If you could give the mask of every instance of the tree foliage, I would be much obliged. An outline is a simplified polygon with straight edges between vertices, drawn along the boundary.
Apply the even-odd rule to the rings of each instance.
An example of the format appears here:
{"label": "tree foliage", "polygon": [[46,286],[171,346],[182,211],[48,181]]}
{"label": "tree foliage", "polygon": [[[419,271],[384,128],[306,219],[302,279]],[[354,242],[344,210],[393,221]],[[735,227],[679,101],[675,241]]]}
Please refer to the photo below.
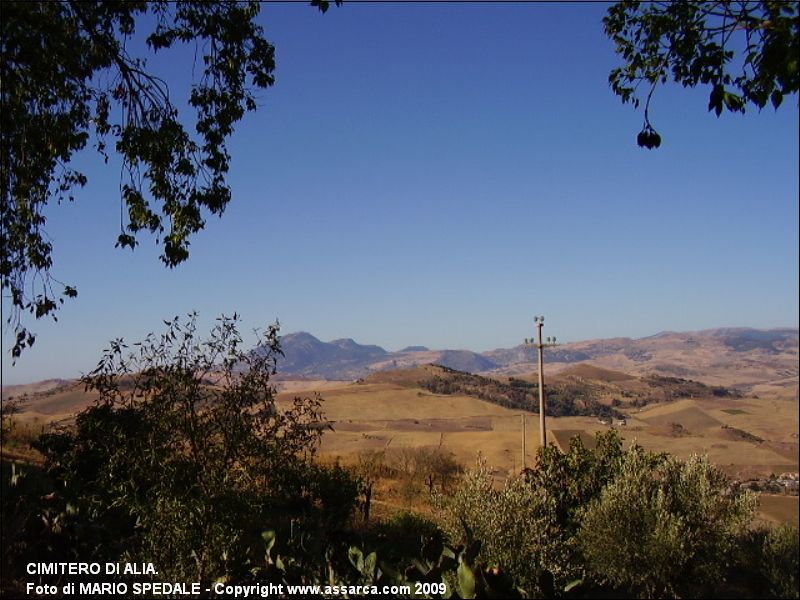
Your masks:
{"label": "tree foliage", "polygon": [[[648,452],[635,444],[625,451],[618,432],[598,433],[596,449],[588,450],[576,436],[565,453],[553,445],[538,450],[536,465],[499,487],[484,463],[466,474],[460,487],[451,496],[439,496],[437,503],[442,524],[451,541],[463,543],[465,525],[481,542],[480,559],[507,572],[529,594],[547,594],[579,585],[583,593],[631,593],[651,597],[702,594],[724,578],[748,541],[748,531],[755,505],[754,495],[736,489],[706,458],[694,456],[684,461],[663,454]],[[769,554],[768,569],[776,583],[784,565],[793,565],[791,535],[784,535]]]}
{"label": "tree foliage", "polygon": [[[4,2],[0,33],[2,72],[0,125],[2,129],[0,234],[2,290],[10,295],[16,341],[11,353],[16,357],[36,339],[24,324],[25,312],[37,318],[55,314],[65,298],[77,296],[77,289],[52,277],[53,245],[46,232],[46,205],[73,199],[76,191],[87,183],[87,177],[72,166],[73,156],[91,144],[107,160],[112,149],[122,158],[120,227],[116,246],[135,248],[139,232],[150,231],[162,247],[161,261],[171,268],[186,260],[191,235],[203,228],[207,214],[221,216],[232,195],[225,179],[231,160],[225,143],[245,113],[256,109],[256,92],[274,84],[275,53],[257,22],[259,2],[136,1],[132,2],[25,1]],[[194,132],[190,131],[167,82],[148,69],[147,59],[131,49],[143,44],[152,56],[182,44],[194,44],[195,63],[184,70],[199,73],[188,92],[188,105],[195,111]],[[330,3],[318,0],[311,3],[325,13]]]}
{"label": "tree foliage", "polygon": [[641,96],[645,96],[643,127],[636,140],[641,147],[658,148],[662,140],[651,123],[649,111],[653,95],[658,85],[671,80],[686,87],[705,85],[710,87],[708,109],[718,116],[725,110],[744,113],[749,104],[761,109],[770,101],[777,110],[786,95],[798,92],[800,81],[798,63],[800,52],[800,19],[797,2],[774,0],[643,2],[636,0],[623,0],[611,6],[604,20],[606,33],[614,42],[625,65],[611,70],[609,79],[612,89],[624,102],[639,107]]}
{"label": "tree foliage", "polygon": [[130,353],[121,339],[114,342],[84,383],[100,395],[97,403],[78,416],[75,427],[44,436],[40,446],[46,456],[51,476],[63,483],[63,499],[85,526],[72,547],[87,547],[84,559],[158,563],[160,573],[179,579],[206,581],[222,576],[246,581],[254,560],[263,556],[260,534],[268,527],[298,530],[306,528],[318,535],[342,524],[352,513],[357,493],[356,481],[342,470],[322,467],[311,462],[325,426],[318,398],[296,399],[290,409],[278,410],[271,381],[279,351],[276,326],[268,329],[258,352],[244,351],[235,318],[221,318],[208,339],[200,339],[193,318],[168,322],[165,334],[150,336]]}
{"label": "tree foliage", "polygon": [[766,580],[768,590],[775,598],[800,598],[800,539],[797,526],[785,523],[766,532],[762,544],[759,559],[761,572]]}
{"label": "tree foliage", "polygon": [[578,538],[589,569],[600,581],[631,590],[645,597],[691,597],[703,593],[722,580],[754,513],[756,502],[755,496],[748,492],[733,492],[725,476],[704,457],[693,456],[685,462],[669,456],[655,457],[634,445],[624,456],[617,475],[585,509]]}
{"label": "tree foliage", "polygon": [[468,537],[473,534],[481,542],[479,558],[488,565],[511,575],[516,584],[531,594],[541,592],[539,581],[542,571],[552,569],[565,576],[558,567],[570,570],[569,549],[551,536],[542,535],[545,531],[553,533],[544,505],[545,490],[531,486],[521,477],[511,477],[502,488],[496,489],[492,475],[485,462],[479,460],[477,467],[466,473],[460,487],[450,496],[439,495],[437,502],[442,526],[452,542],[459,544],[468,543]]}

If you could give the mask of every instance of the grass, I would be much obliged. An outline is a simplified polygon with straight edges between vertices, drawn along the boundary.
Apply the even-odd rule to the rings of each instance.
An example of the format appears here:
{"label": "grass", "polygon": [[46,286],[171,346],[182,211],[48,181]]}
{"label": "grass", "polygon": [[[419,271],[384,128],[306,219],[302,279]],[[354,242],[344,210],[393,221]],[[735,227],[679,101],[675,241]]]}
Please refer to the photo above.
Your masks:
{"label": "grass", "polygon": [[1,455],[3,460],[17,461],[29,464],[41,464],[43,459],[41,454],[33,448],[33,442],[48,429],[49,423],[39,418],[27,420],[21,420],[15,416],[11,418],[7,431],[3,434],[3,442]]}

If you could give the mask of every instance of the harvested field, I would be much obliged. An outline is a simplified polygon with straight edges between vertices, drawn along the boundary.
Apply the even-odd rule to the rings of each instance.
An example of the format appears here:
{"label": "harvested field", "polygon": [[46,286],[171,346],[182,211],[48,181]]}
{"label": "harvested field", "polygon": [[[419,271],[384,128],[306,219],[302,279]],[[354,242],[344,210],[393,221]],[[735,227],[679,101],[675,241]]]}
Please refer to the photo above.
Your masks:
{"label": "harvested field", "polygon": [[679,406],[682,402],[677,402],[670,406],[666,407],[659,406],[651,410],[639,414],[638,418],[643,420],[653,425],[661,425],[675,423],[680,425],[685,429],[691,432],[696,432],[705,429],[721,427],[722,423],[705,412],[696,406],[687,406],[683,407]]}
{"label": "harvested field", "polygon": [[[479,452],[499,472],[513,472],[521,466],[521,414],[527,414],[527,464],[534,462],[539,440],[538,414],[499,406],[471,396],[434,394],[417,386],[438,372],[435,367],[425,366],[409,370],[381,373],[357,383],[316,380],[279,381],[278,405],[286,407],[296,395],[305,396],[319,391],[324,399],[323,412],[335,429],[322,437],[321,457],[345,459],[363,450],[441,444],[465,465],[473,465]],[[769,397],[765,398],[686,398],[629,412],[626,426],[617,426],[626,446],[635,442],[651,451],[666,451],[684,459],[696,453],[707,454],[710,460],[732,476],[742,479],[798,470],[798,402]],[[40,430],[52,421],[67,422],[94,400],[76,381],[27,398],[15,420],[29,428]],[[594,417],[548,417],[547,424],[551,441],[567,448],[571,435],[579,434],[585,445],[592,447],[596,432],[609,430]],[[600,376],[617,378],[601,369]],[[642,382],[631,380],[620,382],[625,385]],[[584,374],[599,374],[587,367]]]}
{"label": "harvested field", "polygon": [[628,381],[636,379],[634,376],[623,372],[607,369],[586,363],[579,364],[565,369],[559,373],[559,376],[570,376],[606,382],[613,382]]}
{"label": "harvested field", "polygon": [[593,433],[591,434],[584,430],[568,429],[562,430],[551,430],[550,432],[551,438],[558,446],[562,451],[568,451],[572,437],[578,436],[586,449],[594,449],[596,446],[596,439]]}
{"label": "harvested field", "polygon": [[647,428],[648,432],[658,436],[673,437],[682,437],[690,435],[692,434],[678,422],[669,422],[660,424]]}
{"label": "harvested field", "polygon": [[776,523],[790,523],[796,526],[800,526],[800,517],[798,511],[800,507],[798,496],[775,495],[759,494],[759,503],[758,516],[767,522]]}

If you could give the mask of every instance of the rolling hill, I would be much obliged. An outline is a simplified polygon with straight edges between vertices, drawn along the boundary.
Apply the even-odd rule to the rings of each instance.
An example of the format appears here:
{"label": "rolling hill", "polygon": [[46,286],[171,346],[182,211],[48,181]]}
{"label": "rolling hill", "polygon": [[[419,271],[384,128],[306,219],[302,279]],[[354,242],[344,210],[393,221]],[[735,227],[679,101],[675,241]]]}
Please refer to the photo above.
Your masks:
{"label": "rolling hill", "polygon": [[[640,339],[614,338],[567,343],[546,350],[546,367],[549,372],[557,372],[581,363],[637,376],[656,375],[698,380],[710,385],[735,386],[748,391],[767,384],[770,393],[778,393],[790,397],[796,396],[798,377],[798,329],[776,329],[724,328],[692,332],[664,332]],[[301,332],[283,336],[281,341],[285,356],[277,366],[283,375],[332,380],[354,380],[385,370],[406,369],[425,364],[436,364],[462,371],[494,375],[521,375],[536,370],[535,352],[523,345],[480,353],[467,350],[431,350],[423,346],[411,346],[397,352],[390,352],[378,346],[360,344],[348,338],[324,343],[309,333]]]}
{"label": "rolling hill", "polygon": [[[733,387],[748,393],[798,399],[798,329],[776,329],[724,328],[685,333],[665,332],[639,339],[613,338],[566,343],[546,350],[546,372],[553,374],[579,367],[574,376],[588,375],[591,367],[638,377],[657,376],[696,380],[711,386]],[[522,345],[480,353],[467,350],[432,350],[422,346],[410,346],[396,352],[390,352],[379,346],[362,344],[348,338],[324,342],[309,333],[299,332],[281,336],[284,355],[278,362],[280,379],[292,379],[353,381],[381,372],[434,364],[462,371],[492,376],[522,376],[537,370],[535,351]],[[22,395],[64,386],[70,382],[50,380],[23,386],[3,386],[4,395]]]}

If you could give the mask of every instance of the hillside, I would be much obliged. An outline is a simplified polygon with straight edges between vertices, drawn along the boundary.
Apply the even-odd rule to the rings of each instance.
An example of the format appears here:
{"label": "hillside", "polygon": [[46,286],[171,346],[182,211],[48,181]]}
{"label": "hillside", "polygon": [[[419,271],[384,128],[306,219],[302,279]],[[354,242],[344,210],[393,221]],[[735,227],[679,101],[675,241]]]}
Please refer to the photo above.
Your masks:
{"label": "hillside", "polygon": [[[628,413],[652,404],[667,403],[683,398],[700,399],[741,399],[742,393],[720,386],[712,387],[696,381],[656,375],[638,377],[582,363],[547,378],[545,388],[548,414],[554,416],[595,416],[603,419],[622,418]],[[438,394],[460,394],[474,397],[509,408],[538,412],[538,378],[534,373],[521,378],[488,377],[460,371],[437,365],[433,365],[424,371],[415,370],[416,380],[413,384]],[[398,370],[397,375],[413,372]]]}
{"label": "hillside", "polygon": [[[798,381],[798,329],[763,330],[744,328],[724,328],[685,333],[665,332],[639,339],[615,338],[566,343],[546,350],[546,370],[555,373],[582,363],[632,376],[654,375],[696,380],[712,386],[736,387],[748,392],[776,394],[788,398],[796,397]],[[423,346],[409,346],[398,352],[390,352],[378,346],[360,344],[350,339],[323,342],[310,334],[301,332],[282,336],[282,343],[285,356],[279,363],[279,371],[286,376],[300,376],[314,379],[353,380],[386,370],[406,369],[425,364],[437,364],[461,371],[498,376],[519,376],[536,370],[536,352],[522,345],[480,353],[464,350],[431,350]]]}
{"label": "hillside", "polygon": [[[798,399],[798,329],[763,330],[743,328],[725,328],[686,333],[664,332],[640,339],[618,338],[573,342],[546,349],[545,369],[549,375],[564,372],[577,377],[593,378],[589,368],[621,373],[621,377],[667,377],[698,381],[707,385],[734,388],[746,393],[792,399]],[[376,345],[361,344],[348,338],[324,342],[306,332],[286,334],[281,339],[284,355],[278,362],[280,379],[293,379],[353,381],[380,372],[412,368],[427,364],[436,364],[461,371],[497,377],[519,377],[537,371],[535,351],[522,345],[480,353],[464,350],[431,350],[423,346],[410,346],[396,352],[390,352]],[[68,385],[70,381],[49,380],[22,386],[3,386],[4,396],[31,394]]]}
{"label": "hillside", "polygon": [[[634,440],[650,450],[667,451],[685,458],[694,452],[706,453],[718,465],[735,478],[766,477],[771,473],[794,472],[798,470],[798,402],[771,395],[756,397],[682,378],[657,375],[636,376],[586,363],[573,364],[546,378],[549,439],[564,446],[574,434],[588,440],[611,425],[618,428],[629,443]],[[486,376],[467,373],[435,365],[419,365],[411,368],[380,371],[352,383],[319,379],[288,379],[284,375],[277,381],[279,406],[288,406],[294,397],[319,392],[324,400],[323,409],[334,430],[324,435],[321,453],[333,459],[351,457],[365,450],[435,447],[442,444],[464,464],[472,464],[478,451],[503,473],[512,472],[520,463],[519,451],[521,415],[528,415],[528,460],[534,460],[539,432],[534,421],[538,407],[537,373],[530,371],[520,376]],[[15,417],[22,431],[38,435],[51,421],[66,423],[95,399],[77,381],[22,397],[21,412]]]}
{"label": "hillside", "polygon": [[[773,392],[788,397],[795,397],[798,383],[798,329],[762,330],[739,328],[734,329],[718,329],[682,333],[666,332],[640,339],[618,338],[607,340],[592,340],[568,344],[563,346],[589,356],[593,365],[634,375],[659,375],[698,380],[709,385],[734,386],[749,392],[755,386],[766,383],[774,387]],[[555,371],[563,370],[575,362],[548,351],[547,360],[550,369]],[[503,365],[501,371],[510,375],[531,370],[532,362]]]}
{"label": "hillside", "polygon": [[[743,397],[733,390],[724,390],[686,379],[663,376],[638,376],[581,363],[548,378],[548,438],[566,448],[572,435],[578,435],[589,444],[597,432],[607,430],[612,424],[605,409],[625,417],[624,423],[618,416],[612,420],[628,443],[635,441],[649,450],[670,452],[685,458],[696,452],[705,453],[729,475],[741,479],[798,470],[797,402],[765,398]],[[442,444],[467,465],[480,453],[503,474],[519,465],[520,414],[528,414],[528,460],[534,459],[538,437],[537,420],[538,392],[535,372],[518,377],[489,377],[459,372],[433,364],[375,373],[354,383],[340,383],[339,387],[322,390],[325,410],[335,429],[324,437],[322,454],[339,459],[367,449],[433,447]],[[572,417],[561,411],[571,398],[574,402]],[[288,402],[289,393],[280,394]]]}
{"label": "hillside", "polygon": [[[538,384],[520,379],[511,378],[508,382],[443,367],[438,367],[438,373],[427,379],[420,381],[419,386],[434,393],[448,395],[457,394],[475,397],[508,408],[539,413]],[[559,384],[545,384],[547,414],[554,416],[595,416],[608,419],[612,417],[621,418],[622,414],[614,408],[598,401],[588,385],[581,387]]]}

